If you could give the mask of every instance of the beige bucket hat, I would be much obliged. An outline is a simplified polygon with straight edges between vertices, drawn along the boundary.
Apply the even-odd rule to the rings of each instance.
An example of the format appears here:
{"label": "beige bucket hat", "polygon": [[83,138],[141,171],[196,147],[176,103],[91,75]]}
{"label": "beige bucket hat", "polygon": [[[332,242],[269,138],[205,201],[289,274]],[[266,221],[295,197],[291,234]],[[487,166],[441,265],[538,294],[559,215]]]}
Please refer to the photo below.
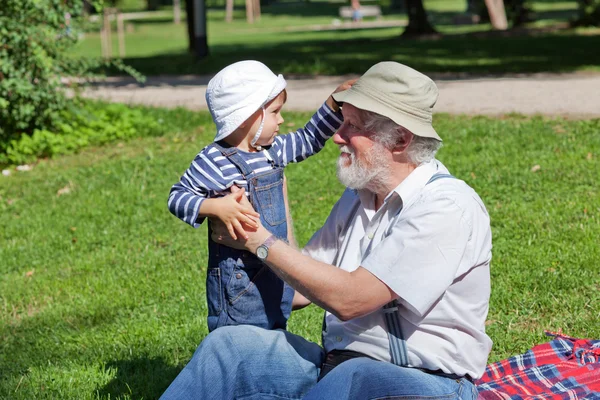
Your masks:
{"label": "beige bucket hat", "polygon": [[438,98],[438,89],[434,82],[427,76],[409,67],[399,63],[387,61],[376,64],[363,74],[350,89],[333,94],[334,99],[339,102],[346,102],[360,109],[370,111],[387,117],[409,130],[417,136],[433,138],[442,141],[432,125],[432,110]]}

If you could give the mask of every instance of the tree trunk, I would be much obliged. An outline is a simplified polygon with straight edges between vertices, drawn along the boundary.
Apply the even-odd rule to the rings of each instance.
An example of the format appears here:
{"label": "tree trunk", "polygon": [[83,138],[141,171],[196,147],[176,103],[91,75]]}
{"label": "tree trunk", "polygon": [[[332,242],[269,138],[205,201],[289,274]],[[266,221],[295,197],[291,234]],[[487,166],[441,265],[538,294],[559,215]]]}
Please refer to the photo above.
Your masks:
{"label": "tree trunk", "polygon": [[226,7],[225,20],[228,24],[229,23],[233,20],[234,0],[226,0]]}
{"label": "tree trunk", "polygon": [[431,34],[436,34],[437,32],[429,22],[426,12],[423,5],[423,0],[406,0],[406,4],[408,17],[409,20],[408,25],[402,34],[402,36],[417,36]]}
{"label": "tree trunk", "polygon": [[157,0],[147,0],[147,8],[145,8],[149,11],[155,11],[157,10],[159,5],[159,1]]}
{"label": "tree trunk", "polygon": [[390,7],[391,9],[399,11],[403,11],[405,8],[405,0],[391,0]]}
{"label": "tree trunk", "polygon": [[195,51],[195,46],[194,23],[194,4],[192,0],[186,0],[185,3],[186,13],[187,17],[186,17],[188,37],[188,51],[192,53]]}
{"label": "tree trunk", "polygon": [[174,20],[174,24],[180,24],[181,20],[181,9],[180,0],[174,0],[173,2]]}
{"label": "tree trunk", "polygon": [[499,30],[505,30],[508,28],[508,24],[505,9],[503,0],[484,0],[487,7],[490,18],[490,21],[493,28]]}

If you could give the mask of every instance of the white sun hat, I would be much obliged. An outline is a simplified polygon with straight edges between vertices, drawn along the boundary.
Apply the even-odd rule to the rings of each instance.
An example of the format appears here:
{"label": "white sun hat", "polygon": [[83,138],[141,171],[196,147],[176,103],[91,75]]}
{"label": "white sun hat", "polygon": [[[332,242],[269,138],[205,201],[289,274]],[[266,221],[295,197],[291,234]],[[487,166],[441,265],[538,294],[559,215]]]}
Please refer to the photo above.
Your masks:
{"label": "white sun hat", "polygon": [[222,140],[229,135],[254,113],[282,92],[286,86],[286,82],[282,75],[276,75],[266,66],[260,62],[252,60],[246,60],[229,65],[212,78],[207,86],[206,97],[208,108],[217,127],[217,131],[214,141]]}

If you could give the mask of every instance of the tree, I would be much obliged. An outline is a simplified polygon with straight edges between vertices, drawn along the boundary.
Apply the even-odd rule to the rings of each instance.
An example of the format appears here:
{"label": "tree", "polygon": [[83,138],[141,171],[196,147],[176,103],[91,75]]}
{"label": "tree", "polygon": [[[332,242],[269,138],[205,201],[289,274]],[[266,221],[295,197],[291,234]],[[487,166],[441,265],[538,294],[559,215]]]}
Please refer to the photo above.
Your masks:
{"label": "tree", "polygon": [[423,3],[423,0],[406,0],[406,5],[409,21],[407,26],[401,36],[410,36],[408,37],[432,34],[436,34],[437,32],[429,22]]}
{"label": "tree", "polygon": [[2,0],[0,13],[0,154],[14,141],[25,135],[30,135],[36,130],[52,129],[61,124],[70,123],[64,116],[66,111],[77,109],[77,103],[67,96],[61,79],[65,77],[81,78],[83,80],[97,76],[94,72],[100,67],[111,65],[140,77],[136,72],[119,62],[106,63],[98,59],[73,57],[72,49],[77,42],[77,30],[81,29],[83,3],[79,0]]}
{"label": "tree", "polygon": [[206,5],[205,0],[186,0],[187,28],[189,42],[188,50],[199,58],[205,57],[208,53],[207,37],[206,32]]}
{"label": "tree", "polygon": [[188,43],[188,51],[193,54],[195,47],[194,24],[194,5],[193,0],[185,0],[185,8],[187,17],[186,18],[187,23]]}

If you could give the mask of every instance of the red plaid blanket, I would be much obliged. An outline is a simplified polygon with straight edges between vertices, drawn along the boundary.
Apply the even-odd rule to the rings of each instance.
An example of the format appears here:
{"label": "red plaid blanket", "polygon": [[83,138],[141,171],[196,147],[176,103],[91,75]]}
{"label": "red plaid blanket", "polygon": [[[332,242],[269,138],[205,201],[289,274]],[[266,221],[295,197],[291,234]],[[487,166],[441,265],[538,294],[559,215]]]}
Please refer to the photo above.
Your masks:
{"label": "red plaid blanket", "polygon": [[479,391],[479,399],[495,400],[548,399],[556,400],[561,399],[591,399],[600,400],[600,340],[592,340],[572,338],[561,334],[548,334],[555,337],[551,341],[534,347],[525,353],[488,365],[482,378],[475,382]]}

